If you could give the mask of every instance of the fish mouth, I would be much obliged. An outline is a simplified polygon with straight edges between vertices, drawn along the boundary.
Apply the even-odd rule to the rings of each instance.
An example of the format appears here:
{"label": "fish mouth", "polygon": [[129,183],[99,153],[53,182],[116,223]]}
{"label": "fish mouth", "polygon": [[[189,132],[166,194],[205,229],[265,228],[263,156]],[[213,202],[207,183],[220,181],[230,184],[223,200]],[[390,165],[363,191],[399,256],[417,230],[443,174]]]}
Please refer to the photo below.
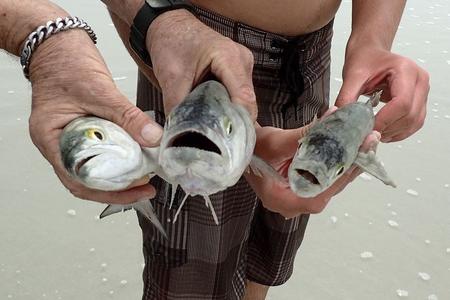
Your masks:
{"label": "fish mouth", "polygon": [[194,148],[205,151],[215,153],[222,156],[222,152],[220,148],[206,136],[198,132],[194,131],[188,131],[177,135],[168,143],[168,147],[187,147]]}
{"label": "fish mouth", "polygon": [[74,172],[76,176],[78,176],[80,175],[80,171],[83,166],[91,160],[99,155],[100,154],[95,154],[97,155],[92,155],[85,158],[77,162],[74,167]]}
{"label": "fish mouth", "polygon": [[309,182],[314,185],[320,185],[320,183],[316,176],[311,173],[310,171],[302,169],[295,169],[296,173],[300,176],[302,177]]}

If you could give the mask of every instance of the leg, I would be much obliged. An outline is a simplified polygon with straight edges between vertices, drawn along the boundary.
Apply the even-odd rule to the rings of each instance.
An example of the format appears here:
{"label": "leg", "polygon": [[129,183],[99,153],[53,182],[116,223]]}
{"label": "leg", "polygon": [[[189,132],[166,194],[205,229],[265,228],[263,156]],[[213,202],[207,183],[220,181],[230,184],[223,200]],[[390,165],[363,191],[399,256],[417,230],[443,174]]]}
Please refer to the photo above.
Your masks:
{"label": "leg", "polygon": [[245,295],[243,300],[264,300],[266,297],[267,293],[269,289],[269,286],[262,285],[252,281],[247,280],[246,284]]}

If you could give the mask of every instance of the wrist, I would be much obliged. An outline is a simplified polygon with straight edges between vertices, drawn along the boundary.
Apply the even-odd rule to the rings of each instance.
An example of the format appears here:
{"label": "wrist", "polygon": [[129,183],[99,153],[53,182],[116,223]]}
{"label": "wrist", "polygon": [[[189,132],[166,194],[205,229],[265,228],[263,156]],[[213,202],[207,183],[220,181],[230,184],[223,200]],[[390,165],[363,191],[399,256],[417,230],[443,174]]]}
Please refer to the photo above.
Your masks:
{"label": "wrist", "polygon": [[[185,28],[183,29],[189,28],[193,23],[197,23],[204,24],[195,17],[192,13],[185,9],[176,9],[178,10],[167,11],[160,15],[151,23],[147,33],[146,41],[147,39],[147,45],[149,45],[148,41],[151,41],[151,37],[158,35],[158,32],[163,33],[167,30],[164,29],[169,28],[173,29],[176,28]],[[175,26],[180,23],[189,24],[184,26]]]}
{"label": "wrist", "polygon": [[144,0],[129,0],[125,1],[121,0],[102,0],[107,6],[110,11],[111,11],[126,23],[130,28],[133,23],[133,21],[139,10],[143,6],[145,2]]}
{"label": "wrist", "polygon": [[365,33],[352,33],[347,43],[346,52],[346,56],[350,55],[355,51],[359,51],[359,49],[364,48],[369,48],[375,50],[390,51],[390,43],[388,43],[382,39],[376,36]]}
{"label": "wrist", "polygon": [[0,5],[2,15],[0,18],[0,48],[4,49],[14,55],[19,55],[24,42],[28,35],[39,26],[43,25],[50,20],[55,19],[59,17],[64,18],[70,15],[67,12],[56,5],[49,2],[39,3],[33,3],[36,1],[21,1],[11,4],[6,1]]}
{"label": "wrist", "polygon": [[72,82],[76,81],[77,76],[82,80],[89,80],[86,73],[80,74],[76,70],[82,70],[84,71],[91,70],[97,75],[105,75],[111,77],[100,54],[88,34],[81,29],[75,29],[63,32],[50,37],[41,44],[36,50],[32,57],[30,64],[30,81],[34,84],[44,80],[68,81]]}

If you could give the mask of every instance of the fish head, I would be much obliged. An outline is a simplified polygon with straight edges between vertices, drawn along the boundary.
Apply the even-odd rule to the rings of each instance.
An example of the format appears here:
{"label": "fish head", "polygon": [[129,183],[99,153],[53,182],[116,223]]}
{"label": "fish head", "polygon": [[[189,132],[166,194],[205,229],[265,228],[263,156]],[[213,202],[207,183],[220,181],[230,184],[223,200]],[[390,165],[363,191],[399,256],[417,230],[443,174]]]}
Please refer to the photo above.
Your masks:
{"label": "fish head", "polygon": [[221,190],[236,183],[249,163],[251,158],[255,142],[254,128],[249,115],[245,109],[237,105],[231,103],[228,93],[223,85],[215,81],[204,82],[193,90],[185,100],[173,109],[166,119],[163,136],[160,145],[159,164],[170,181],[181,185],[185,192],[192,195],[199,194],[210,194]]}
{"label": "fish head", "polygon": [[134,174],[139,170],[143,160],[140,146],[119,126],[109,121],[95,117],[83,117],[74,120],[65,127],[60,138],[60,148],[62,161],[65,168],[71,176],[88,187],[95,189],[112,191],[124,189],[128,186],[142,174]]}
{"label": "fish head", "polygon": [[305,139],[301,142],[288,171],[288,175],[291,189],[300,197],[313,197],[319,194],[331,186],[351,165],[347,160],[348,155],[342,145],[338,141],[331,137],[317,136],[313,136]]}

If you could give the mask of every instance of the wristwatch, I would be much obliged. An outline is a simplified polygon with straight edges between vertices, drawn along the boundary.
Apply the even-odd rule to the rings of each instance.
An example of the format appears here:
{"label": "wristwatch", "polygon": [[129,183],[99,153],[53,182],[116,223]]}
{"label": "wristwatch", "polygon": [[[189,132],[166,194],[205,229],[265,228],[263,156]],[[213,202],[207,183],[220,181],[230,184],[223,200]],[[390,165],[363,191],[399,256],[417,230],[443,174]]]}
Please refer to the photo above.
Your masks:
{"label": "wristwatch", "polygon": [[182,9],[186,9],[193,13],[193,6],[188,2],[180,0],[146,0],[144,4],[138,12],[133,21],[129,38],[130,46],[134,51],[147,65],[152,66],[151,60],[146,45],[146,38],[148,29],[151,23],[161,14],[171,10]]}

